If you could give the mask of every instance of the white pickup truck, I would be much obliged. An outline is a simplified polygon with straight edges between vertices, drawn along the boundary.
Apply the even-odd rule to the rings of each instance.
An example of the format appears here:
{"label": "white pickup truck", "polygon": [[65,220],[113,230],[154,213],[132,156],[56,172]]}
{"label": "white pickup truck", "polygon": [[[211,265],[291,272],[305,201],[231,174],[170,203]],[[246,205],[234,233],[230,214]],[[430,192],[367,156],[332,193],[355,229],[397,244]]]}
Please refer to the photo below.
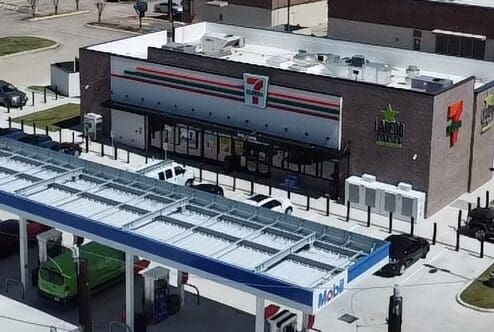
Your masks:
{"label": "white pickup truck", "polygon": [[136,170],[136,173],[147,176],[152,178],[156,178],[162,180],[175,184],[189,186],[193,185],[194,181],[194,173],[191,171],[186,169],[181,165],[171,160],[166,160],[151,165],[147,165]]}

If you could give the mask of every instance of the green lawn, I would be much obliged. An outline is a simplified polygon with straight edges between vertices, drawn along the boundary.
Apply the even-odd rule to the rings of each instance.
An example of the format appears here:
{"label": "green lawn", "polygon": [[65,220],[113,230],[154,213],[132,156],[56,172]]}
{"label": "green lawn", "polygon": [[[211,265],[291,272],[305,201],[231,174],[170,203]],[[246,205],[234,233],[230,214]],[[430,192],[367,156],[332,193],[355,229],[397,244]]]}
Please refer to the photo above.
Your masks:
{"label": "green lawn", "polygon": [[22,52],[35,49],[47,47],[55,44],[55,41],[47,39],[37,37],[21,36],[16,37],[0,37],[0,56]]}
{"label": "green lawn", "polygon": [[48,126],[50,130],[54,131],[59,129],[58,123],[64,122],[72,119],[80,117],[80,105],[78,104],[70,103],[58,106],[42,111],[19,117],[13,118],[12,121],[20,123],[22,119],[26,125],[30,125],[35,122],[37,128],[44,128]]}
{"label": "green lawn", "polygon": [[488,309],[494,309],[494,288],[487,287],[482,283],[489,278],[489,272],[494,271],[494,263],[482,274],[466,289],[463,292],[460,296],[463,301],[467,303],[481,308]]}

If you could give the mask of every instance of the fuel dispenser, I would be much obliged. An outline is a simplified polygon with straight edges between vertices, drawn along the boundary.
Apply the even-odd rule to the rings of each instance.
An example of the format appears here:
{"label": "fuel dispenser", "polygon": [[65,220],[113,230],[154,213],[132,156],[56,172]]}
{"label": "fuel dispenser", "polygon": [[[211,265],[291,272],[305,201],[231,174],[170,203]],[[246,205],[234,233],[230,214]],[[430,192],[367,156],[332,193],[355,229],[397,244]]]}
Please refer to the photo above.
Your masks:
{"label": "fuel dispenser", "polygon": [[39,262],[40,264],[44,262],[51,256],[56,256],[60,254],[62,250],[61,241],[62,243],[62,233],[57,230],[53,228],[46,231],[36,235],[38,243],[39,251]]}
{"label": "fuel dispenser", "polygon": [[170,270],[159,266],[147,270],[141,274],[144,281],[144,310],[147,320],[150,324],[156,324],[167,318],[169,314],[167,306],[167,299],[169,291],[169,280]]}
{"label": "fuel dispenser", "polygon": [[269,332],[297,332],[297,315],[287,310],[283,310],[278,313],[267,319],[269,326]]}

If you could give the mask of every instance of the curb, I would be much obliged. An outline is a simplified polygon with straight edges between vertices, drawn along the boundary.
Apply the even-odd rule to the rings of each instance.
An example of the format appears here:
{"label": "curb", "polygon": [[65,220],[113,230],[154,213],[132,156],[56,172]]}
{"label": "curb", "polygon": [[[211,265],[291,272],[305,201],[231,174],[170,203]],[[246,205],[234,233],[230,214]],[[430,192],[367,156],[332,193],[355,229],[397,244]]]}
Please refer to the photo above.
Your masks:
{"label": "curb", "polygon": [[41,48],[34,49],[21,52],[0,56],[0,59],[3,59],[12,57],[22,55],[30,54],[44,51],[49,50],[56,49],[60,47],[60,44],[57,42],[56,41],[54,45],[53,45]]}
{"label": "curb", "polygon": [[141,33],[130,31],[122,29],[113,28],[101,26],[91,24],[87,23],[84,23],[84,26],[87,28],[99,29],[111,31],[117,32],[121,32],[136,35],[141,35]]}
{"label": "curb", "polygon": [[465,290],[472,284],[477,281],[476,279],[472,281],[471,281],[457,293],[456,297],[455,297],[457,302],[461,305],[472,310],[485,313],[494,313],[494,309],[490,309],[478,307],[467,303],[465,302],[461,299],[461,295],[463,292]]}
{"label": "curb", "polygon": [[79,11],[66,13],[55,15],[46,16],[42,17],[36,17],[28,19],[28,21],[41,21],[46,20],[59,18],[72,16],[77,15],[85,14],[91,12],[88,10],[81,10]]}

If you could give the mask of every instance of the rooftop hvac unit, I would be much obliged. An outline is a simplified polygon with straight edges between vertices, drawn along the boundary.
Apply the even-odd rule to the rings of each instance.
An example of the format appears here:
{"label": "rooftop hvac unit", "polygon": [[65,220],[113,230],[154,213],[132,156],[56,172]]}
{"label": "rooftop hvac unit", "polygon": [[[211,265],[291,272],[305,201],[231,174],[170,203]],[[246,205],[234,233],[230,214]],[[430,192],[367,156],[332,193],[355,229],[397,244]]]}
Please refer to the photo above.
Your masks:
{"label": "rooftop hvac unit", "polygon": [[318,58],[316,54],[312,53],[307,53],[307,51],[303,50],[299,50],[298,53],[293,56],[293,62],[297,65],[301,67],[310,67],[315,65],[318,64]]}
{"label": "rooftop hvac unit", "polygon": [[212,56],[224,56],[232,54],[232,48],[237,47],[242,47],[245,45],[245,41],[244,37],[236,36],[230,34],[212,33],[205,33],[201,39],[202,47],[202,51],[205,55]]}
{"label": "rooftop hvac unit", "polygon": [[368,62],[363,70],[363,77],[364,81],[373,83],[386,85],[391,83],[391,68],[389,65],[382,63]]}
{"label": "rooftop hvac unit", "polygon": [[420,75],[416,77],[411,79],[411,88],[413,89],[424,90],[429,93],[434,93],[444,89],[445,88],[452,85],[453,81],[449,79],[445,79],[428,76]]}
{"label": "rooftop hvac unit", "polygon": [[350,60],[350,64],[351,66],[361,68],[365,66],[366,64],[366,60],[364,56],[362,55],[354,55],[356,56],[352,56],[352,57]]}
{"label": "rooftop hvac unit", "polygon": [[352,205],[361,209],[367,209],[367,206],[374,208],[378,207],[378,200],[379,198],[378,187],[376,186],[377,182],[373,182],[374,176],[365,173],[362,177],[353,176],[347,179],[345,185],[345,193],[346,199],[352,203]]}

